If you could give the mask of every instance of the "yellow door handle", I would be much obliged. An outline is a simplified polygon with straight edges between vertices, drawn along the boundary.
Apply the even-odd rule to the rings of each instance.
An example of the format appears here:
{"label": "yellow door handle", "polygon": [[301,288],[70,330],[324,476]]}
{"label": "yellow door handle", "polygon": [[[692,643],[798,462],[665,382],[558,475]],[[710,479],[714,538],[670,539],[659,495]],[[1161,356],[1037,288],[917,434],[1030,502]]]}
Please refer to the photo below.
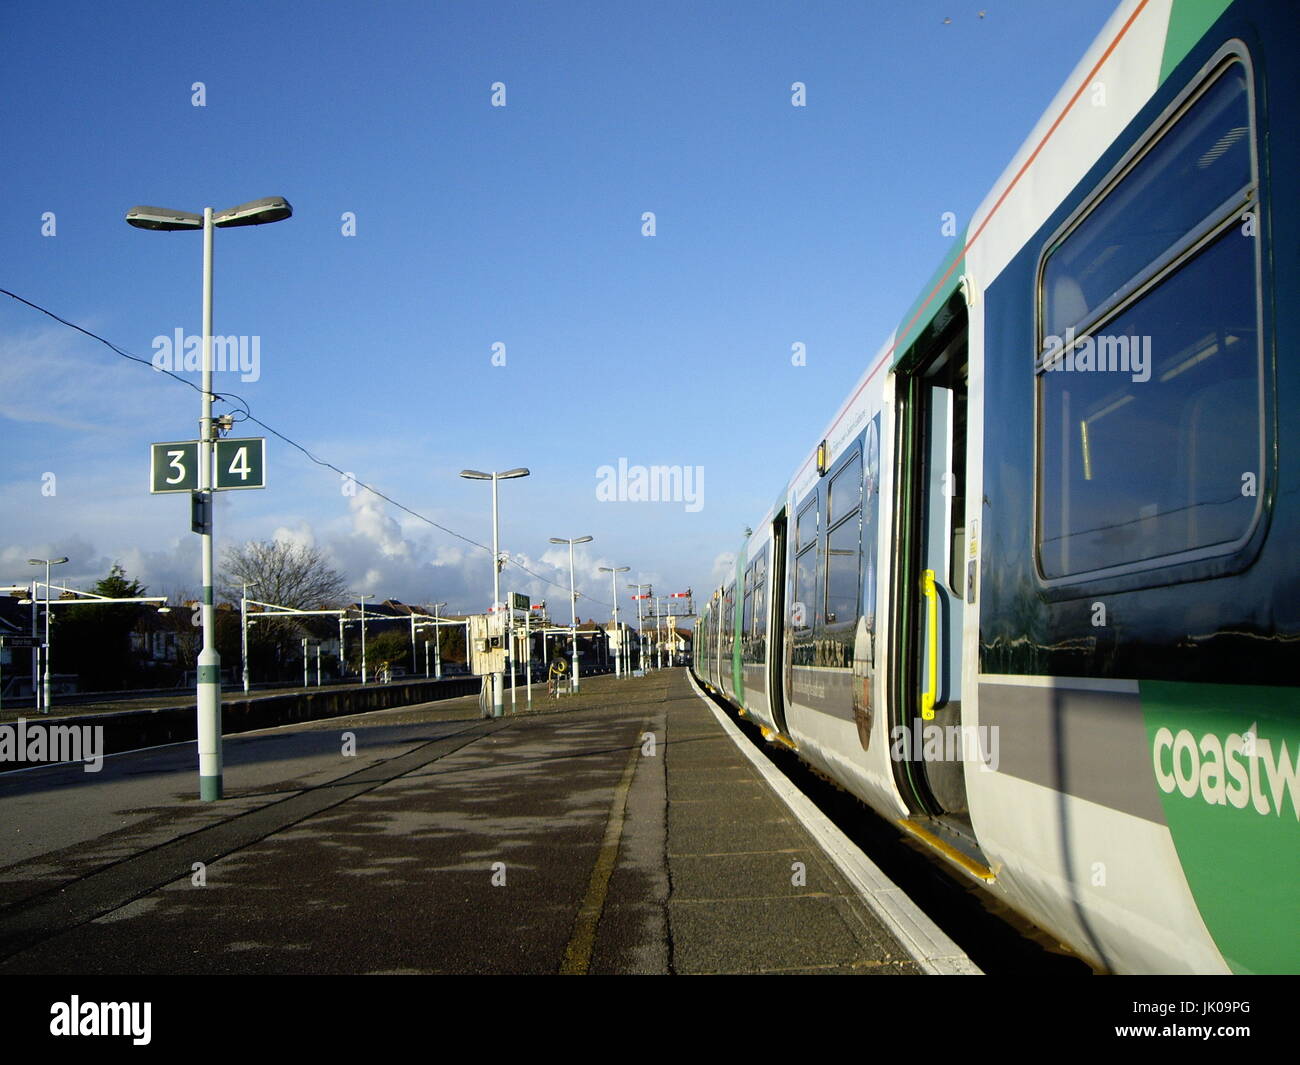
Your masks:
{"label": "yellow door handle", "polygon": [[937,694],[938,668],[938,598],[934,570],[925,570],[922,574],[922,593],[925,599],[926,621],[926,628],[928,639],[927,666],[927,685],[921,694],[921,713],[924,720],[932,720],[935,715],[934,708]]}

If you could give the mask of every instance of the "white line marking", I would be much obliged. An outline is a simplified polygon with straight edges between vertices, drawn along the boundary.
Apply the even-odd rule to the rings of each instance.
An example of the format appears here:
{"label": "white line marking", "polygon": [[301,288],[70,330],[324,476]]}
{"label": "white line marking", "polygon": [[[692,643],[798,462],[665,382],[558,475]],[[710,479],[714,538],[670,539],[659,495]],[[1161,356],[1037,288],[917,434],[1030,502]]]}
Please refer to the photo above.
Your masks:
{"label": "white line marking", "polygon": [[900,942],[915,962],[927,973],[935,975],[984,975],[961,948],[926,915],[801,792],[774,768],[724,713],[701,690],[688,669],[687,676],[695,692],[709,707],[726,732],[824,850],[881,922]]}

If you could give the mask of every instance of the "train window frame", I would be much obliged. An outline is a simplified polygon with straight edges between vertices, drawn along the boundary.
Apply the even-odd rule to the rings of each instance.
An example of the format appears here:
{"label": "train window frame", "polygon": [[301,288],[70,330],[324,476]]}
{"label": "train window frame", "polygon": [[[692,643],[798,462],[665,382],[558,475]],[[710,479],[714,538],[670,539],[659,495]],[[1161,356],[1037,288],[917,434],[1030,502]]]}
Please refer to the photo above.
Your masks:
{"label": "train window frame", "polygon": [[741,629],[742,643],[752,635],[753,613],[753,601],[755,564],[752,560],[745,569],[744,579]]}
{"label": "train window frame", "polygon": [[[814,486],[802,505],[796,508],[795,536],[793,540],[793,564],[789,568],[787,580],[791,587],[789,602],[791,632],[797,636],[803,636],[811,633],[819,622],[819,577],[821,569],[821,510],[818,486]],[[804,558],[812,554],[811,575],[806,593],[800,578],[800,568]],[[805,542],[801,540],[800,535],[804,518],[811,511],[814,515],[813,535]],[[796,624],[794,618],[796,610],[801,603],[803,607],[803,624]]]}
{"label": "train window frame", "polygon": [[[856,623],[862,607],[862,591],[861,584],[863,560],[862,529],[862,508],[864,496],[864,480],[865,462],[861,450],[856,441],[837,463],[836,467],[827,477],[827,527],[825,533],[825,547],[822,553],[825,563],[820,579],[821,598],[820,615],[825,626],[842,626],[850,622]],[[855,591],[855,609],[851,618],[841,619],[833,615],[831,610],[832,538],[850,523],[856,523],[856,577],[853,584]],[[857,488],[852,506],[842,516],[834,517],[836,489],[855,466],[857,467],[857,478],[848,482]]]}
{"label": "train window frame", "polygon": [[855,443],[837,464],[838,468],[828,475],[827,502],[827,530],[835,528],[847,514],[841,516],[836,511],[837,489],[855,463],[858,467],[858,477],[848,482],[856,489],[850,511],[861,507],[864,482],[863,478],[864,464],[861,450]]}
{"label": "train window frame", "polygon": [[[1272,481],[1267,452],[1271,431],[1271,397],[1266,370],[1265,292],[1261,218],[1266,182],[1260,157],[1257,87],[1249,50],[1243,42],[1235,38],[1221,46],[1134,141],[1133,145],[1042,245],[1035,278],[1034,442],[1032,537],[1034,574],[1045,594],[1054,599],[1111,590],[1173,583],[1235,571],[1248,564],[1258,546]],[[1135,309],[1167,282],[1173,281],[1201,255],[1210,251],[1240,221],[1243,210],[1255,213],[1257,228],[1252,238],[1257,449],[1255,506],[1239,537],[1094,568],[1048,576],[1044,566],[1045,433],[1050,419],[1044,405],[1044,374],[1052,358],[1062,357],[1059,349],[1048,352],[1045,281],[1048,262],[1188,114],[1237,66],[1245,82],[1250,181],[1221,204],[1217,205],[1128,280],[1071,326],[1076,342],[1088,338]]]}
{"label": "train window frame", "polygon": [[[794,553],[796,557],[807,548],[815,543],[821,530],[820,511],[817,489],[815,487],[801,506],[796,509],[794,545]],[[812,510],[813,518],[812,536],[805,540],[803,536],[804,529],[803,525],[805,516]]]}
{"label": "train window frame", "polygon": [[729,585],[723,587],[721,602],[721,619],[722,631],[721,649],[724,662],[730,662],[734,653],[735,639],[735,594],[736,582],[732,581]]}

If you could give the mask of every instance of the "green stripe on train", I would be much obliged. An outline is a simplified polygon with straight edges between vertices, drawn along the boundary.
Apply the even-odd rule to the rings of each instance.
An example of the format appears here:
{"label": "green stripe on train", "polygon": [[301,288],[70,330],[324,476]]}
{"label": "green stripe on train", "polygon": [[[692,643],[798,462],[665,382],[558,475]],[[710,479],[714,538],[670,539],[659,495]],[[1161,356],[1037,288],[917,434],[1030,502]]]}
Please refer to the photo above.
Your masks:
{"label": "green stripe on train", "polygon": [[1191,50],[1230,5],[1233,0],[1174,0],[1167,31],[1158,84],[1163,83],[1177,65]]}
{"label": "green stripe on train", "polygon": [[963,253],[966,240],[966,230],[962,229],[937,268],[898,325],[890,365],[892,370],[906,354],[911,346],[922,334],[960,284],[965,266]]}
{"label": "green stripe on train", "polygon": [[1295,914],[1300,911],[1300,688],[1140,681],[1140,693],[1154,777],[1179,860],[1201,916],[1227,963],[1238,973],[1294,973],[1300,968],[1294,933]]}

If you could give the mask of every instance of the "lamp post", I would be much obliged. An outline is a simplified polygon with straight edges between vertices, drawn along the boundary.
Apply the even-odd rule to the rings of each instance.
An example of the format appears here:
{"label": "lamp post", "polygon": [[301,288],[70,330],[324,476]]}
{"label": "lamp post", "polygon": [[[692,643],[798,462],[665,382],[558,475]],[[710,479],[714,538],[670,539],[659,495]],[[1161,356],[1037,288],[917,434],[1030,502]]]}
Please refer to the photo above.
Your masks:
{"label": "lamp post", "polygon": [[205,518],[201,534],[202,576],[202,650],[198,659],[197,682],[198,743],[201,800],[221,800],[223,793],[221,717],[220,660],[215,641],[214,544],[212,493],[216,438],[212,416],[212,367],[213,238],[215,229],[269,224],[292,216],[292,206],[282,197],[267,197],[218,212],[206,206],[202,214],[140,205],[127,212],[126,221],[136,228],[167,231],[203,230],[203,315],[202,374],[198,493],[203,498]]}
{"label": "lamp post", "polygon": [[[656,617],[656,636],[659,647],[656,659],[662,669],[665,661],[663,648],[665,635],[664,630],[667,624],[661,620],[661,608],[657,597],[655,601]],[[670,641],[675,642],[675,635],[669,627],[667,634]],[[668,654],[667,664],[671,667],[671,656],[672,652],[671,645]]]}
{"label": "lamp post", "polygon": [[43,663],[40,698],[41,712],[48,713],[51,700],[50,647],[51,634],[50,625],[50,572],[53,565],[66,563],[70,560],[66,556],[55,559],[28,559],[30,565],[45,565],[45,634],[41,656]]}
{"label": "lamp post", "polygon": [[[497,484],[499,480],[527,477],[531,472],[526,468],[516,468],[503,472],[485,472],[473,470],[464,470],[459,474],[463,478],[477,480],[490,480],[492,484],[492,509],[493,613],[503,618],[500,611],[499,575],[501,564],[499,549],[498,504]],[[502,695],[503,680],[501,672],[493,672],[493,717],[503,717]],[[506,636],[503,620],[502,637]]]}
{"label": "lamp post", "polygon": [[374,598],[376,594],[366,594],[359,596],[361,612],[361,631],[362,659],[361,682],[364,686],[367,682],[366,636],[366,617],[365,600],[369,598]]}
{"label": "lamp post", "polygon": [[[435,671],[435,679],[441,680],[442,674],[440,651],[440,639],[441,627],[440,608],[449,604],[444,602],[432,604],[435,623],[435,642],[434,649]],[[427,663],[427,649],[426,652],[426,676],[428,672]]]}
{"label": "lamp post", "polygon": [[614,567],[599,567],[600,572],[609,572],[611,576],[611,585],[613,600],[613,617],[615,645],[615,667],[616,677],[622,677],[622,644],[621,633],[619,629],[617,601],[616,576],[619,572],[630,572],[630,566]]}
{"label": "lamp post", "polygon": [[[251,582],[243,581],[241,597],[241,649],[242,671],[242,686],[245,693],[250,692],[250,674],[248,656],[247,630],[248,626],[247,613],[247,607],[248,601],[247,592]],[[255,583],[250,585],[254,588],[259,587]]]}
{"label": "lamp post", "polygon": [[574,574],[574,555],[573,548],[575,544],[592,542],[594,538],[590,535],[571,539],[557,538],[549,538],[549,542],[555,544],[568,544],[569,548],[572,621],[571,635],[572,639],[572,667],[573,671],[571,683],[573,692],[579,691],[579,657],[576,633],[576,594]]}
{"label": "lamp post", "polygon": [[645,660],[646,640],[643,629],[642,602],[643,596],[641,592],[642,587],[649,588],[652,596],[653,586],[649,584],[629,583],[628,588],[635,588],[637,592],[636,597],[638,613],[638,657],[641,668],[645,670]]}

